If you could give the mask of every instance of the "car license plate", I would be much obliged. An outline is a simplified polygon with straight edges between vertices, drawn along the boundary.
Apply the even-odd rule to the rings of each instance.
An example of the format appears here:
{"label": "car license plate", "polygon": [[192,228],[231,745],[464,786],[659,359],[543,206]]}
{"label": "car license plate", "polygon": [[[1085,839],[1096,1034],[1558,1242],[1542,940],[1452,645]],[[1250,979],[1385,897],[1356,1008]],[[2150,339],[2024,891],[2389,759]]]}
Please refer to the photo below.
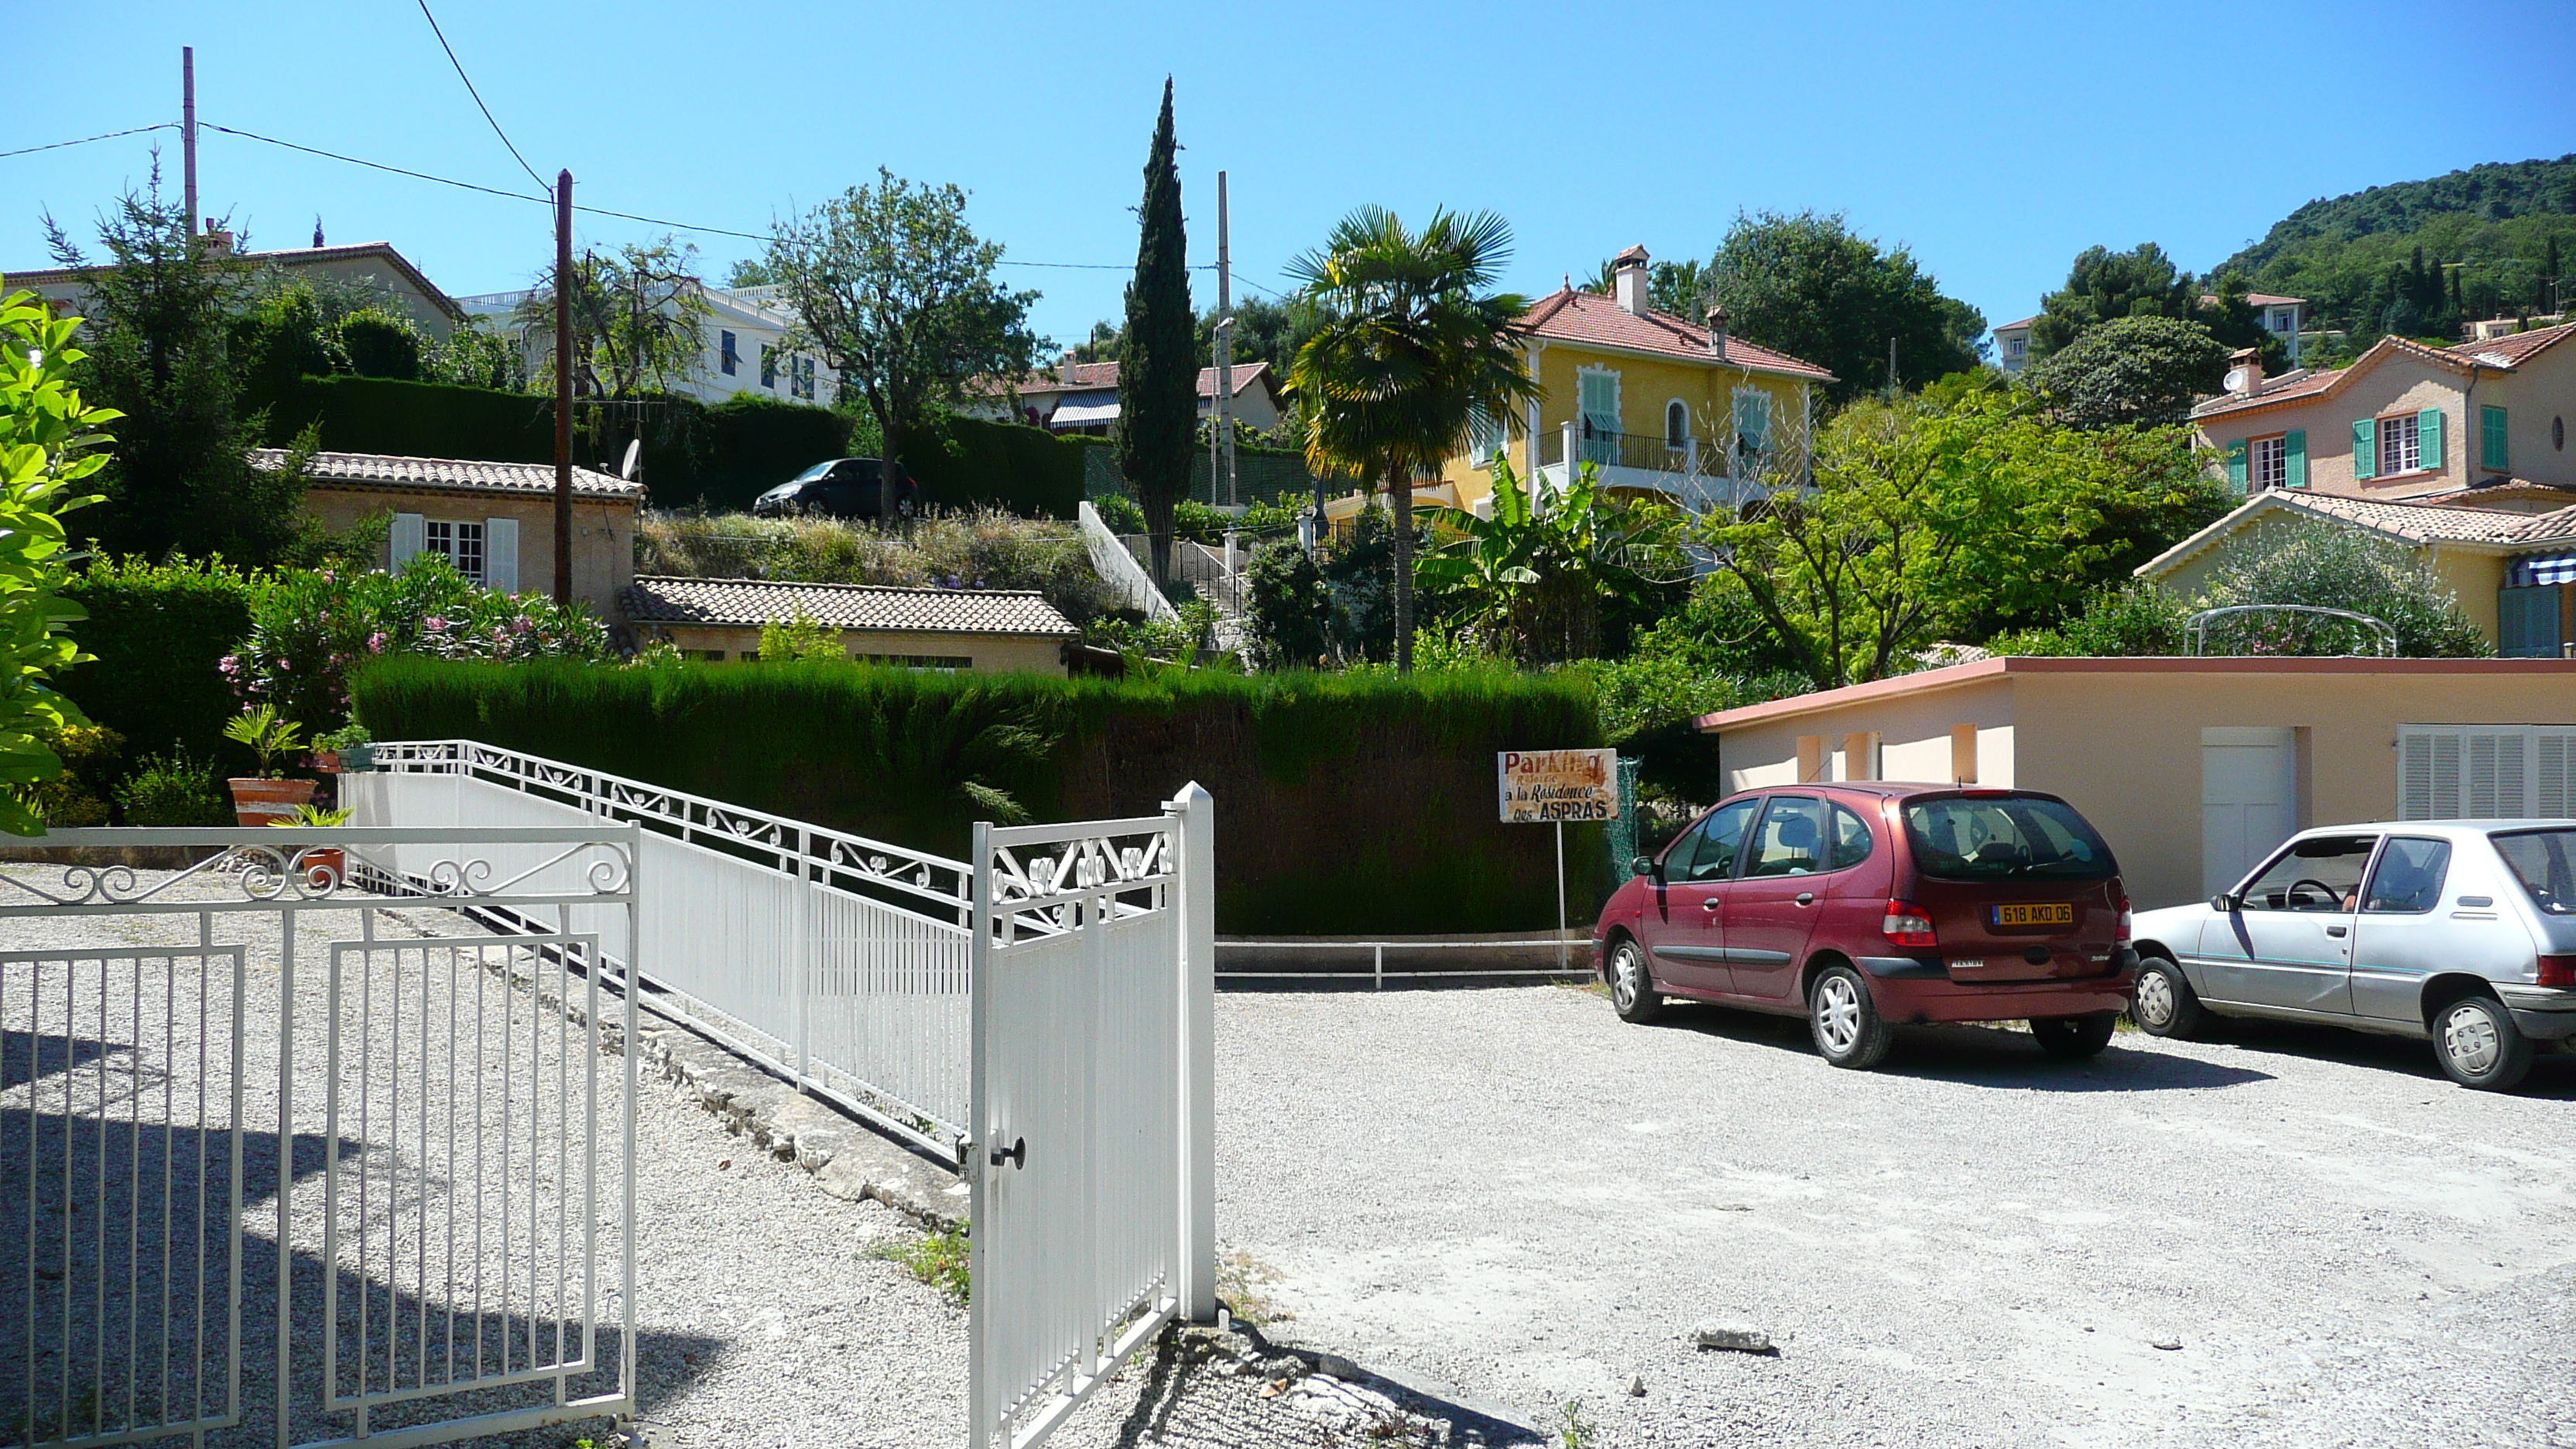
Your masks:
{"label": "car license plate", "polygon": [[2006,904],[1993,907],[1994,925],[1999,928],[2042,926],[2071,926],[2074,922],[2074,907],[2072,903],[2046,903],[2042,904]]}

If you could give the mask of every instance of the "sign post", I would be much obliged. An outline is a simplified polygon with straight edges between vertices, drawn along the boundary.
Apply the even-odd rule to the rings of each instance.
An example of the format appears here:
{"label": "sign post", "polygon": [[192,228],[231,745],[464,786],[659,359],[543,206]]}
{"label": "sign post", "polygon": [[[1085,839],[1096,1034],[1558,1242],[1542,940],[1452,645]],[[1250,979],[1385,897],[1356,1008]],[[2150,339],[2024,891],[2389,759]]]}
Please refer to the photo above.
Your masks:
{"label": "sign post", "polygon": [[1616,749],[1560,749],[1498,752],[1497,763],[1501,823],[1550,823],[1555,826],[1560,970],[1569,968],[1569,953],[1563,829],[1567,821],[1609,821],[1620,814]]}

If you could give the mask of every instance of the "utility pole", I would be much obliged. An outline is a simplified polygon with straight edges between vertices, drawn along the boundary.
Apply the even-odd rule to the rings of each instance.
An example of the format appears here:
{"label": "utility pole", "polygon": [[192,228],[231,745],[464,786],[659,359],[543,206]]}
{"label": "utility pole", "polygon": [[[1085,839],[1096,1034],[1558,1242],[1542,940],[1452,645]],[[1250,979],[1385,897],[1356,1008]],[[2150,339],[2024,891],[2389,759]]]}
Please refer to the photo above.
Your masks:
{"label": "utility pole", "polygon": [[1227,172],[1220,170],[1218,177],[1218,319],[1214,331],[1214,358],[1216,378],[1216,395],[1212,418],[1212,495],[1217,493],[1221,484],[1223,500],[1229,505],[1240,504],[1235,474],[1235,442],[1232,432],[1231,403],[1231,356],[1230,259],[1228,232]]}
{"label": "utility pole", "polygon": [[572,414],[573,385],[572,304],[572,174],[565,168],[559,172],[556,188],[555,332],[556,336],[554,545],[553,550],[553,596],[558,605],[572,602]]}
{"label": "utility pole", "polygon": [[188,234],[193,237],[199,230],[199,201],[197,167],[197,133],[192,46],[183,46],[183,190]]}

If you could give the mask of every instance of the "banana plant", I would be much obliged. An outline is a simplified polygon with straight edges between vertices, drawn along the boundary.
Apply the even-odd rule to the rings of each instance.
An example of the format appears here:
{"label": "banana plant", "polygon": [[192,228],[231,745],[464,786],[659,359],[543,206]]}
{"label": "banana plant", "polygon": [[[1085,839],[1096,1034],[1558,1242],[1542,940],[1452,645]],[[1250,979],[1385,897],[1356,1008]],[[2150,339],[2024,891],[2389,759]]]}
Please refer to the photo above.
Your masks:
{"label": "banana plant", "polygon": [[1491,518],[1464,516],[1455,521],[1465,538],[1416,563],[1417,583],[1450,601],[1457,616],[1528,664],[1592,657],[1599,649],[1602,606],[1689,577],[1689,562],[1678,546],[1678,512],[1660,500],[1625,500],[1602,487],[1597,466],[1583,463],[1564,487],[1542,496],[1524,488],[1506,460],[1494,462]]}

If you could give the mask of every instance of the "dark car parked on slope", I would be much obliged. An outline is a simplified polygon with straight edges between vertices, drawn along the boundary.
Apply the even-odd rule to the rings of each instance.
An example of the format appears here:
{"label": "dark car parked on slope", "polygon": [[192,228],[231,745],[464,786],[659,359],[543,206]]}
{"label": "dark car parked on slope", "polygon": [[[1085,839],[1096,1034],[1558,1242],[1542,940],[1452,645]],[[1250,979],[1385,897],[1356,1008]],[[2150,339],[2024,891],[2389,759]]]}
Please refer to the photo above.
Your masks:
{"label": "dark car parked on slope", "polygon": [[1655,857],[1642,857],[1600,914],[1594,932],[1603,977],[1624,1020],[1650,1021],[1670,996],[1808,1017],[1817,1049],[1833,1065],[1866,1069],[1886,1055],[1895,1024],[2027,1020],[2043,1049],[2060,1058],[2090,1057],[2106,1047],[2134,982],[2128,904],[2113,854],[2077,810],[2040,792],[1850,781],[1747,792],[1716,805]]}
{"label": "dark car parked on slope", "polygon": [[[818,463],[791,480],[761,494],[753,503],[752,512],[759,517],[817,516],[844,519],[876,519],[883,509],[882,464],[874,458],[841,458]],[[896,516],[913,517],[919,510],[919,483],[899,469]]]}

